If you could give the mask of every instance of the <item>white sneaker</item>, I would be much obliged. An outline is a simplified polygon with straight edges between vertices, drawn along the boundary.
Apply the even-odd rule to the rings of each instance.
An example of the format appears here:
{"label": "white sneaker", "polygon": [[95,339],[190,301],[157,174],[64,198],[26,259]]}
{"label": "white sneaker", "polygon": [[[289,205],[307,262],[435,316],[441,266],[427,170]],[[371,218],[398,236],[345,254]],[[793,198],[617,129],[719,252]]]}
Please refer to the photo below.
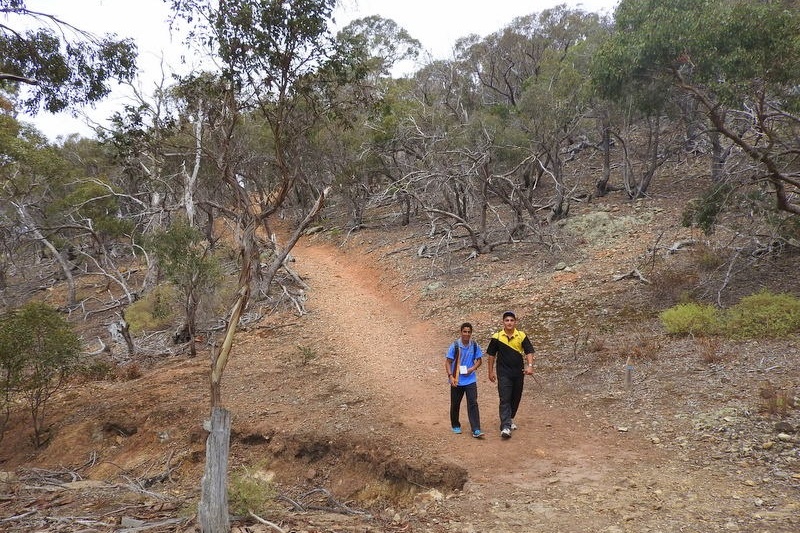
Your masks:
{"label": "white sneaker", "polygon": [[511,431],[519,429],[518,428],[518,426],[512,421],[510,427]]}
{"label": "white sneaker", "polygon": [[512,434],[511,435],[511,430],[507,428],[504,428],[501,432],[501,437],[505,439],[507,439],[511,438]]}

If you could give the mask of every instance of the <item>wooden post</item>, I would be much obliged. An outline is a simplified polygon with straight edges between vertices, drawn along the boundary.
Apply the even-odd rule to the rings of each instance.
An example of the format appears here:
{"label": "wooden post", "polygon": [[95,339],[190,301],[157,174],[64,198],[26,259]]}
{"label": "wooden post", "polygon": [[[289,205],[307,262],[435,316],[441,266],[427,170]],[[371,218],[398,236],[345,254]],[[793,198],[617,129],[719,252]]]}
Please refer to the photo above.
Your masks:
{"label": "wooden post", "polygon": [[625,389],[629,391],[632,387],[632,375],[633,369],[632,360],[630,356],[629,356],[626,363],[625,368]]}
{"label": "wooden post", "polygon": [[198,509],[198,522],[203,533],[224,533],[230,530],[228,510],[227,477],[231,423],[230,412],[221,407],[213,407],[212,412],[210,432],[206,443],[206,459],[205,470],[201,483],[201,497]]}

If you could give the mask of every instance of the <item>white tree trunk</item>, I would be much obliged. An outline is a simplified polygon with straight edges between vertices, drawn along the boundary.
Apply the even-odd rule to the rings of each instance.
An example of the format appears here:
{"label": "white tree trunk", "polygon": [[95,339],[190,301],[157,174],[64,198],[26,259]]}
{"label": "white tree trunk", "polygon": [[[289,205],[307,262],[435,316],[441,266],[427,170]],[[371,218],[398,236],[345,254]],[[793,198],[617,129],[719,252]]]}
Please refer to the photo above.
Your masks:
{"label": "white tree trunk", "polygon": [[202,132],[204,117],[202,99],[199,104],[198,116],[195,126],[195,159],[191,174],[186,171],[184,164],[184,172],[185,179],[184,188],[184,196],[183,201],[188,222],[191,227],[195,227],[195,208],[194,195],[197,179],[201,164],[202,156]]}

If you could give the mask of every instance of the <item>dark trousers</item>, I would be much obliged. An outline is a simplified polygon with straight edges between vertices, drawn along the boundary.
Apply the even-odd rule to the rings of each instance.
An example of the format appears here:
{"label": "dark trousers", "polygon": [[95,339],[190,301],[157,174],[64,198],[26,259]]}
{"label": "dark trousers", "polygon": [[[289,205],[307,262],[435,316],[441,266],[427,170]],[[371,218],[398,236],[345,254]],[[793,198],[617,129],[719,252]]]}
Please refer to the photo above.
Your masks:
{"label": "dark trousers", "polygon": [[451,396],[450,417],[452,427],[460,427],[460,405],[465,394],[467,399],[467,412],[472,432],[473,431],[480,429],[480,420],[478,402],[478,397],[477,383],[462,386],[450,387]]}
{"label": "dark trousers", "polygon": [[498,374],[497,378],[499,398],[499,407],[500,429],[510,429],[512,420],[516,415],[522,396],[524,381],[524,374],[520,372],[518,375],[512,376]]}

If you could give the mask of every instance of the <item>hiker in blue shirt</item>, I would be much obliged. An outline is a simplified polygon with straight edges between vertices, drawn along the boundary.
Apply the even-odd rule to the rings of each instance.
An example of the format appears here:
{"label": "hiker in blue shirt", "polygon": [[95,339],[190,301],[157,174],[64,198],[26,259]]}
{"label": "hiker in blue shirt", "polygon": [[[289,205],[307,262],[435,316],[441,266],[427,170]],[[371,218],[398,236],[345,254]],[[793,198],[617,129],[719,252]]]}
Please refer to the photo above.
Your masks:
{"label": "hiker in blue shirt", "polygon": [[482,364],[482,350],[472,338],[472,324],[464,322],[460,328],[460,338],[451,344],[446,355],[445,366],[450,386],[451,403],[450,408],[450,416],[452,431],[457,434],[461,434],[460,413],[460,405],[465,394],[467,399],[467,411],[473,437],[479,438],[484,435],[480,428],[480,422],[476,371]]}

